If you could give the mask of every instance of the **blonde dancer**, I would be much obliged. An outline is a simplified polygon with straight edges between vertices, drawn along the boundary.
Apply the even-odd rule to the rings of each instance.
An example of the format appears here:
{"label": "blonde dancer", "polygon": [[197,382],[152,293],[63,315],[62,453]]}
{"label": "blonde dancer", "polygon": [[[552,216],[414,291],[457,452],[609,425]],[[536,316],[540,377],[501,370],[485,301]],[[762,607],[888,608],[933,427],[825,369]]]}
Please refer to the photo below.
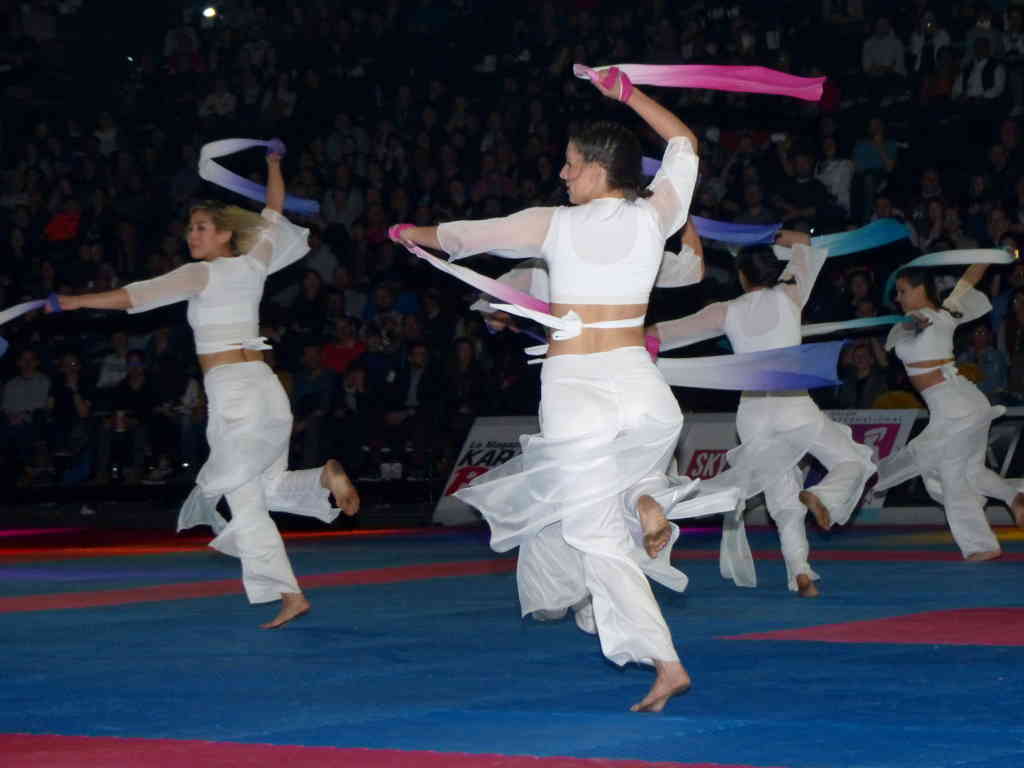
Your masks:
{"label": "blonde dancer", "polygon": [[[213,201],[192,207],[186,238],[193,262],[154,279],[133,283],[109,292],[58,297],[61,310],[112,309],[140,312],[186,300],[209,405],[208,439],[211,453],[180,513],[178,529],[209,523],[217,534],[210,547],[241,559],[243,584],[250,603],[281,601],[280,611],[262,628],[276,628],[309,611],[310,604],[298,585],[280,534],[269,514],[270,509],[315,517],[330,524],[339,512],[330,505],[329,496],[348,515],[357,514],[360,498],[341,465],[332,458],[320,469],[287,471],[292,415],[288,399],[273,371],[262,361],[262,350],[270,348],[259,334],[258,311],[266,276],[302,258],[308,251],[308,230],[291,224],[281,213],[286,191],[277,154],[268,156],[267,202],[261,216]],[[220,497],[226,497],[232,516],[227,524],[215,509]]]}

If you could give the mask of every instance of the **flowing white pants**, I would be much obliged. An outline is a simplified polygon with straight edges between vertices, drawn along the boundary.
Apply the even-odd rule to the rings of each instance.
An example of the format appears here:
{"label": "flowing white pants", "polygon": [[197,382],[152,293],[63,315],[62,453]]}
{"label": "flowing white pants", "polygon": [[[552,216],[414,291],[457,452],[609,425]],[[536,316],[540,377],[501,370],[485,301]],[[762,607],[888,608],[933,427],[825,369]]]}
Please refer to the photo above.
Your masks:
{"label": "flowing white pants", "polygon": [[952,535],[965,558],[975,553],[1001,551],[1000,545],[985,515],[984,508],[985,497],[997,498],[1009,505],[1021,487],[1021,479],[1007,480],[985,466],[990,422],[1006,411],[1000,406],[991,406],[986,397],[967,379],[948,371],[946,380],[921,392],[929,409],[930,419],[926,428],[901,451],[880,462],[878,490],[888,489],[918,475],[922,476],[929,495],[944,508]]}
{"label": "flowing white pants", "polygon": [[875,471],[870,449],[853,441],[850,427],[837,424],[824,415],[809,396],[768,397],[742,397],[737,412],[737,431],[742,445],[729,453],[729,461],[749,496],[764,491],[767,510],[777,524],[789,590],[796,590],[796,576],[807,573],[814,581],[820,577],[810,568],[805,519],[808,511],[798,499],[804,481],[798,463],[808,454],[816,458],[828,471],[821,481],[809,489],[827,508],[834,523],[843,524],[848,521],[862,494],[867,481]]}
{"label": "flowing white pants", "polygon": [[[634,502],[642,493],[656,494],[678,480],[666,476],[682,424],[682,416],[675,398],[643,348],[629,347],[598,354],[553,356],[545,360],[542,374],[541,435],[523,437],[524,453],[457,494],[480,510],[492,528],[492,546],[500,550],[520,546],[517,579],[522,615],[538,612],[554,616],[590,597],[603,654],[616,664],[679,660],[668,629],[649,584],[647,574],[680,591],[686,587],[686,577],[671,566],[669,546],[654,561],[642,551],[643,535]],[[673,542],[679,531],[672,525]]]}
{"label": "flowing white pants", "polygon": [[[178,531],[200,524],[210,525],[217,534],[210,547],[241,560],[243,584],[250,603],[278,600],[283,593],[301,593],[284,547],[283,540],[268,511],[274,510],[315,517],[329,524],[340,512],[329,505],[329,491],[320,485],[321,468],[288,472],[287,466],[292,417],[289,401],[273,370],[260,361],[218,366],[207,373],[204,380],[209,412],[207,435],[211,454],[197,476],[197,485],[183,505],[179,518]],[[221,496],[226,496],[232,519],[227,524],[215,509]]]}

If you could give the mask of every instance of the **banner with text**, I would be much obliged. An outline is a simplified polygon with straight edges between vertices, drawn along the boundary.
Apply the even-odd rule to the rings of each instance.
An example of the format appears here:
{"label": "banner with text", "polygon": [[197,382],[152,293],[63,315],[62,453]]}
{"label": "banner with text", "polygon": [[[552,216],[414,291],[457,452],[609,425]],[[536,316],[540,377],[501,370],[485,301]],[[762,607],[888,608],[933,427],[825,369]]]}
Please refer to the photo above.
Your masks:
{"label": "banner with text", "polygon": [[453,496],[456,491],[468,485],[475,479],[519,454],[521,450],[519,436],[526,434],[534,434],[540,431],[538,418],[534,416],[512,416],[508,417],[484,417],[476,419],[456,459],[442,495],[435,508],[433,523],[444,525],[460,525],[479,521],[480,517],[473,508]]}

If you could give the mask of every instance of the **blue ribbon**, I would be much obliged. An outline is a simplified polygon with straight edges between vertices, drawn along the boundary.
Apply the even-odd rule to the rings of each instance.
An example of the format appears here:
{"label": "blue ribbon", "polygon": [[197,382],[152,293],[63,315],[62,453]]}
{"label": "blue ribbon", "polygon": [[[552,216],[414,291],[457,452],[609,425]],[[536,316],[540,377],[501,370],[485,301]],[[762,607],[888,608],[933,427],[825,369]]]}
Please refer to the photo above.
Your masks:
{"label": "blue ribbon", "polygon": [[774,243],[777,232],[781,229],[781,223],[768,225],[752,225],[718,221],[692,215],[688,218],[693,222],[700,236],[717,241],[738,245],[769,244]]}
{"label": "blue ribbon", "polygon": [[761,391],[791,390],[835,386],[841,383],[836,376],[840,352],[846,341],[814,343],[756,352],[700,358],[660,358],[656,364],[670,385],[707,389]]}
{"label": "blue ribbon", "polygon": [[[201,149],[198,172],[201,178],[257,202],[266,203],[266,187],[232,172],[215,162],[216,158],[232,154],[256,146],[267,147],[267,154],[285,154],[285,145],[277,137],[268,141],[236,138],[216,141],[205,144]],[[287,195],[284,202],[284,209],[303,215],[314,215],[319,212],[319,203],[314,200]]]}
{"label": "blue ribbon", "polygon": [[877,220],[855,230],[814,237],[810,240],[813,248],[828,249],[830,258],[867,250],[891,243],[910,236],[907,226],[896,219],[888,218]]}
{"label": "blue ribbon", "polygon": [[980,264],[1009,264],[1016,260],[1017,256],[1003,249],[957,249],[926,254],[912,260],[892,272],[886,282],[882,297],[883,302],[890,306],[896,306],[893,297],[895,290],[895,284],[902,270],[913,267],[935,267]]}

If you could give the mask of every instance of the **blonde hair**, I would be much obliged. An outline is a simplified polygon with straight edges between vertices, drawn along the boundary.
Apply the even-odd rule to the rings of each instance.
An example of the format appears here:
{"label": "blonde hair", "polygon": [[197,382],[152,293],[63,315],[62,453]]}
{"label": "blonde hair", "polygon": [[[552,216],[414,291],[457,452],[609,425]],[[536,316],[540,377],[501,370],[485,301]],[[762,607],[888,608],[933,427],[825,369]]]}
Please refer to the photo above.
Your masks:
{"label": "blonde hair", "polygon": [[209,216],[218,231],[230,231],[232,235],[229,246],[233,254],[237,255],[249,252],[256,244],[267,223],[258,213],[236,206],[210,200],[212,201],[202,201],[191,206],[189,212],[189,222],[194,213],[202,212]]}

